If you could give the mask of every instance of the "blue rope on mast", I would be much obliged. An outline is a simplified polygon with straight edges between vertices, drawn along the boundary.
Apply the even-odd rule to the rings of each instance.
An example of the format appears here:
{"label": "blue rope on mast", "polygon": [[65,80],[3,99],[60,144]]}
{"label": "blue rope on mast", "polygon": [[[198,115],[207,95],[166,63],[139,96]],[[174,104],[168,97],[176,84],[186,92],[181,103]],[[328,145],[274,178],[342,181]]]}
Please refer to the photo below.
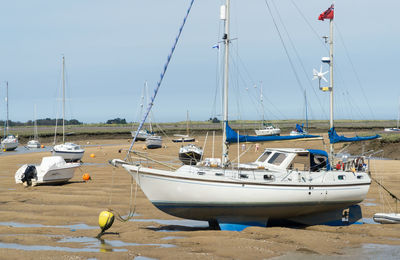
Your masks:
{"label": "blue rope on mast", "polygon": [[146,112],[142,120],[139,125],[131,144],[126,157],[125,160],[128,158],[129,154],[130,153],[138,135],[140,130],[141,130],[150,112],[157,94],[162,82],[173,54],[181,35],[184,26],[191,10],[194,2],[194,0],[191,0],[190,4],[179,30],[178,34],[172,47],[170,53],[167,57],[167,61],[164,66],[162,73],[160,75],[160,79],[157,83],[157,86],[154,91],[153,96],[152,96]]}

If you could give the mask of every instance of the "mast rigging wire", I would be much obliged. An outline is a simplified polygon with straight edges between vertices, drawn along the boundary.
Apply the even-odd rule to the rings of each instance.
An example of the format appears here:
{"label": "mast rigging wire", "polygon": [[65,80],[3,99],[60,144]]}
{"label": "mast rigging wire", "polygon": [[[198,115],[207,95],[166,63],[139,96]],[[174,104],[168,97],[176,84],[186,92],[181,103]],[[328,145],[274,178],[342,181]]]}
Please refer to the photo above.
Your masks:
{"label": "mast rigging wire", "polygon": [[335,28],[336,28],[339,35],[339,37],[344,48],[347,59],[348,59],[355,77],[359,87],[368,107],[369,111],[373,117],[374,118],[376,118],[373,110],[368,100],[364,90],[363,86],[353,63],[348,51],[347,47],[345,43],[342,34],[336,22],[335,24]]}
{"label": "mast rigging wire", "polygon": [[183,29],[186,23],[186,21],[189,15],[195,0],[191,0],[189,7],[186,13],[179,31],[172,48],[168,56],[167,55],[167,60],[160,75],[160,78],[154,91],[149,104],[146,112],[142,120],[139,125],[126,156],[125,160],[127,160],[134,144],[138,135],[152,108],[159,89],[161,85],[167,70],[173,54],[175,50],[181,35]]}

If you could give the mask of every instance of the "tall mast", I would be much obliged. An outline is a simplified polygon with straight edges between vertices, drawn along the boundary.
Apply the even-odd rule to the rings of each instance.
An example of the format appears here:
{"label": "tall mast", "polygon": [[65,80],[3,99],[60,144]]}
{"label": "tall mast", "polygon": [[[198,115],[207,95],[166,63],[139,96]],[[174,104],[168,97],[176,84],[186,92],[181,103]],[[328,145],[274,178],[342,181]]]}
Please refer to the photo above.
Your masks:
{"label": "tall mast", "polygon": [[261,127],[262,126],[264,125],[265,117],[264,113],[263,98],[263,91],[262,82],[260,82],[260,100],[262,112],[262,123]]}
{"label": "tall mast", "polygon": [[8,136],[9,130],[9,110],[8,95],[8,81],[6,81],[6,113],[7,111],[6,118],[7,116],[6,121],[6,136]]}
{"label": "tall mast", "polygon": [[62,104],[63,121],[63,143],[65,143],[65,58],[63,55],[62,60],[62,88],[63,93]]}
{"label": "tall mast", "polygon": [[304,88],[304,94],[305,108],[305,112],[306,126],[306,130],[308,133],[308,111],[307,98],[306,91]]}
{"label": "tall mast", "polygon": [[230,19],[230,0],[226,0],[226,4],[223,6],[221,6],[221,18],[225,23],[225,29],[223,39],[225,46],[225,54],[224,61],[225,59],[224,72],[224,99],[223,122],[223,137],[222,144],[223,142],[222,153],[222,163],[223,167],[226,167],[228,163],[228,144],[226,141],[226,129],[228,122],[228,86],[229,76],[228,78],[229,70],[229,49],[230,37],[229,33]]}
{"label": "tall mast", "polygon": [[34,106],[34,140],[38,140],[38,134],[37,127],[36,112],[36,103]]}
{"label": "tall mast", "polygon": [[[334,86],[333,67],[333,19],[330,19],[330,35],[329,39],[330,51],[329,50],[330,60],[329,64],[330,68],[330,128],[334,127],[334,116],[333,112],[334,108],[334,92],[333,88]],[[333,163],[334,145],[330,143],[330,162]]]}
{"label": "tall mast", "polygon": [[400,95],[399,97],[399,106],[398,113],[397,124],[397,128],[399,128],[400,114]]}
{"label": "tall mast", "polygon": [[187,109],[187,113],[186,126],[186,133],[189,137],[189,112]]}
{"label": "tall mast", "polygon": [[[149,127],[151,135],[153,132],[152,123],[151,110],[149,113]],[[148,93],[148,85],[147,81],[145,81],[145,85],[146,97],[146,103],[147,101],[149,96]]]}

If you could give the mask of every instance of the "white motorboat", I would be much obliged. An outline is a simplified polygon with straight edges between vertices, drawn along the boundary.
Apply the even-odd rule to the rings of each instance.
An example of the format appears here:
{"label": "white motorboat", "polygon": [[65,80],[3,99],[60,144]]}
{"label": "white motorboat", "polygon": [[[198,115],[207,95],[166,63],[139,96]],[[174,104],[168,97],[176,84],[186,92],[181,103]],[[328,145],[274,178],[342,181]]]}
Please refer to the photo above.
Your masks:
{"label": "white motorboat", "polygon": [[[133,163],[129,160],[114,159],[110,163],[115,166],[120,165],[131,174],[147,197],[157,208],[171,215],[183,218],[209,221],[210,225],[222,227],[226,224],[240,225],[259,225],[266,226],[267,222],[274,220],[287,220],[310,225],[342,222],[343,211],[347,209],[360,212],[360,207],[356,204],[364,200],[371,184],[368,167],[364,157],[354,159],[354,163],[364,162],[362,166],[351,170],[337,170],[332,168],[327,152],[319,150],[310,150],[293,148],[281,149],[266,149],[258,159],[251,163],[241,163],[233,164],[229,159],[228,141],[236,137],[227,135],[231,133],[228,121],[228,68],[229,46],[231,40],[229,32],[229,20],[230,0],[226,0],[226,4],[221,7],[221,17],[225,25],[225,32],[222,40],[225,44],[224,95],[222,158],[210,158],[195,165],[185,165],[173,170],[158,169],[141,164]],[[169,62],[178,41],[178,36],[168,58]],[[158,84],[152,98],[153,102],[157,95],[160,85]],[[167,68],[168,62],[161,76],[160,83]],[[134,143],[133,141],[128,152],[129,156]],[[184,20],[185,22],[190,10],[189,9]],[[152,103],[146,113],[150,112]],[[353,211],[350,216],[356,216]]]}
{"label": "white motorboat", "polygon": [[256,135],[259,136],[275,136],[280,135],[281,131],[280,128],[277,127],[271,123],[263,123],[261,128],[256,130],[255,131]]}
{"label": "white motorboat", "polygon": [[187,144],[189,145],[182,146],[179,151],[179,158],[182,163],[186,165],[195,165],[202,160],[203,150],[199,147],[193,144]]}
{"label": "white motorboat", "polygon": [[1,141],[1,149],[4,151],[11,151],[15,150],[18,146],[19,142],[18,141],[18,137],[11,134],[9,134],[9,108],[8,89],[8,82],[6,82],[6,107],[7,115],[4,137]]}
{"label": "white motorboat", "polygon": [[58,145],[55,145],[52,149],[52,154],[56,156],[61,156],[67,161],[80,161],[82,158],[84,154],[84,149],[80,146],[76,144],[72,143],[65,143],[65,58],[63,55],[62,60],[62,79],[63,99],[62,97],[63,103],[62,109],[63,115],[63,121],[62,119],[63,125],[62,127],[63,131],[63,143]]}
{"label": "white motorboat", "polygon": [[162,137],[160,136],[151,136],[146,139],[146,147],[149,149],[157,149],[162,147]]}
{"label": "white motorboat", "polygon": [[396,213],[376,213],[375,215],[374,213],[373,219],[375,222],[383,224],[400,224],[400,214]]}
{"label": "white motorboat", "polygon": [[48,184],[64,183],[70,180],[74,176],[74,172],[76,168],[80,167],[80,163],[68,163],[60,156],[50,156],[46,157],[43,157],[40,165],[30,165],[26,164],[20,167],[17,171],[15,175],[15,180],[17,184],[21,183],[25,185]]}

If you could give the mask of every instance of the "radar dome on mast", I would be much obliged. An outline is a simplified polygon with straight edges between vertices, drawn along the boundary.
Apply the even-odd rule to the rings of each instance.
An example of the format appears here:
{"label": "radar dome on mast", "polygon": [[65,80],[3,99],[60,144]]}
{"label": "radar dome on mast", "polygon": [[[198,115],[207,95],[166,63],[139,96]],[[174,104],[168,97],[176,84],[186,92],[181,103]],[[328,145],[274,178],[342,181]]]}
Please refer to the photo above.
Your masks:
{"label": "radar dome on mast", "polygon": [[330,58],[328,57],[322,57],[321,60],[324,64],[325,63],[329,64],[330,62]]}

